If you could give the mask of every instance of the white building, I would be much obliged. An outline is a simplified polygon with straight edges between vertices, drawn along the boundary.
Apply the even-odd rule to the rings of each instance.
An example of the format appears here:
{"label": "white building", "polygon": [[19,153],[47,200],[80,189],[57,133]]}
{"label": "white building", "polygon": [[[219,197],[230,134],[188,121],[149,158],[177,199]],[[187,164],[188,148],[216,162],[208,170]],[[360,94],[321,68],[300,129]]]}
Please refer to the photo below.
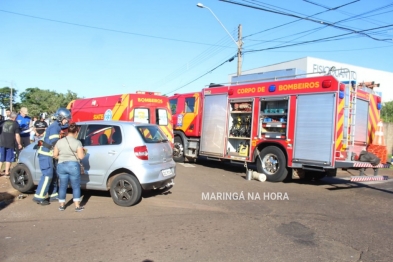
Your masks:
{"label": "white building", "polygon": [[[347,64],[311,57],[306,57],[298,59],[279,63],[258,68],[243,71],[242,75],[262,73],[263,72],[269,72],[279,70],[288,70],[291,72],[303,72],[308,73],[303,76],[310,77],[324,75],[332,68],[335,67],[331,72],[336,78],[342,81],[356,81],[357,84],[374,81],[380,87],[375,87],[374,91],[382,95],[382,101],[385,102],[393,101],[393,92],[392,88],[393,74],[392,72],[383,71]],[[233,74],[228,77],[230,77],[229,81],[232,82],[232,78],[237,76]]]}

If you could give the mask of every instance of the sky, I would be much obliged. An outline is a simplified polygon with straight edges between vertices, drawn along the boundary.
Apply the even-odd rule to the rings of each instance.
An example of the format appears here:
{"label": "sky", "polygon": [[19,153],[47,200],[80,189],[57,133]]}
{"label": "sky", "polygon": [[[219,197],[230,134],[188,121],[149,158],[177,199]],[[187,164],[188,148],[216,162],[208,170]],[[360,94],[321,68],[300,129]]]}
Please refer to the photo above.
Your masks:
{"label": "sky", "polygon": [[[167,95],[198,91],[211,83],[226,83],[229,75],[237,72],[237,50],[238,26],[242,27],[242,71],[308,56],[380,70],[393,72],[393,1],[381,0],[376,1],[368,0],[292,0],[280,1],[266,0],[262,1],[250,0],[225,1],[211,0],[119,0],[115,1],[103,0],[69,0],[65,1],[51,0],[1,0],[0,5],[0,87],[11,86],[20,93],[35,87],[60,93],[74,92],[80,97],[93,97],[145,91],[152,91]],[[197,8],[199,2],[209,8]]]}

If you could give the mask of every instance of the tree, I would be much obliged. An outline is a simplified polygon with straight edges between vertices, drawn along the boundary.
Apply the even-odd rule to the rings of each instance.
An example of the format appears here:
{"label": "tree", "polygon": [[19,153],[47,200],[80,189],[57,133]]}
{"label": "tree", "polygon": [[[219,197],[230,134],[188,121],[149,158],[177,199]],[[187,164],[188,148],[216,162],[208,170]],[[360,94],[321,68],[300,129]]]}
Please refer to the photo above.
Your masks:
{"label": "tree", "polygon": [[[10,102],[11,88],[9,87],[2,87],[4,88],[0,88],[0,107],[1,107],[9,109],[10,107]],[[16,104],[15,99],[17,97],[18,93],[18,91],[14,89],[12,89],[13,96],[12,97],[13,111],[15,111],[14,106]]]}
{"label": "tree", "polygon": [[76,93],[72,92],[69,89],[66,94],[56,93],[58,92],[47,90],[42,90],[36,87],[34,88],[29,88],[24,92],[20,93],[20,98],[21,102],[20,105],[28,108],[30,116],[39,116],[40,113],[54,114],[59,107],[66,107],[70,101],[78,98]]}
{"label": "tree", "polygon": [[393,122],[393,101],[391,101],[383,103],[382,108],[380,112],[381,118],[383,122]]}

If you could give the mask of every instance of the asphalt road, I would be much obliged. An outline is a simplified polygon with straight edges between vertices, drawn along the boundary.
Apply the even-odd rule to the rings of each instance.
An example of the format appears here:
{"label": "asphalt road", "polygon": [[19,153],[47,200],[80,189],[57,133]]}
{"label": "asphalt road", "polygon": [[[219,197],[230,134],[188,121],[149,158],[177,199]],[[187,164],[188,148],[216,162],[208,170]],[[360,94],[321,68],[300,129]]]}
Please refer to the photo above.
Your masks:
{"label": "asphalt road", "polygon": [[0,211],[0,261],[192,261],[393,261],[392,247],[393,243],[392,208],[393,184],[391,180],[379,182],[352,183],[347,180],[334,178],[311,183],[294,182],[284,183],[271,183],[245,180],[244,167],[212,162],[199,164],[186,164],[177,166],[176,184],[169,192],[144,194],[144,198],[138,205],[128,208],[115,206],[108,193],[94,191],[84,192],[85,210],[80,213],[74,212],[73,203],[64,212],[58,211],[57,202],[47,206],[40,206],[32,202],[32,194],[21,200],[16,200]]}

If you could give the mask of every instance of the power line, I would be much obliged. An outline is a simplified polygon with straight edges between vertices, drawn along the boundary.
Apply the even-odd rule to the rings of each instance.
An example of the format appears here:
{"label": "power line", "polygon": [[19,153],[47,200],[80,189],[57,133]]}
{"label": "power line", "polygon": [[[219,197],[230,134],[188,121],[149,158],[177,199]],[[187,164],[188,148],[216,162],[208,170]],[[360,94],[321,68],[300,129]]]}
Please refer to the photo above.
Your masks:
{"label": "power line", "polygon": [[[286,47],[299,45],[311,43],[319,42],[323,40],[331,39],[347,35],[354,34],[354,32],[350,33],[349,33],[338,35],[335,36],[322,38],[308,41],[305,41],[301,43],[297,43],[283,46],[272,47],[263,49],[255,50],[244,51],[244,53],[256,52],[260,51],[264,51],[274,49],[282,48]],[[365,30],[359,31],[359,33],[366,31],[368,31],[382,28],[391,27],[393,26],[393,24],[389,24],[391,25],[383,26],[379,27]]]}
{"label": "power line", "polygon": [[190,84],[196,81],[206,75],[212,72],[223,65],[228,62],[232,62],[233,61],[236,56],[237,58],[237,52],[235,55],[228,59],[212,69],[202,75],[191,81],[186,84],[183,85],[177,88],[166,93],[166,95],[170,94]]}
{"label": "power line", "polygon": [[[261,31],[244,37],[244,38],[248,37],[264,32],[274,29],[284,26],[297,22],[305,19],[301,18],[287,23],[285,23],[283,24],[278,26]],[[306,17],[312,17],[317,15],[320,14],[333,10],[335,10],[342,7],[358,1],[360,0],[357,0],[350,3],[345,4],[334,8],[332,8],[326,11],[319,12],[315,14]]]}
{"label": "power line", "polygon": [[359,31],[344,27],[335,25],[335,24],[320,20],[311,19],[308,17],[302,17],[294,14],[286,13],[279,11],[271,10],[264,8],[244,4],[227,0],[218,0],[220,1],[229,3],[242,6],[251,8],[264,11],[291,17],[298,18],[309,21],[340,29],[347,31],[364,35],[374,40],[379,41],[390,41],[390,39],[380,39],[376,38],[364,33],[361,32],[363,31]]}
{"label": "power line", "polygon": [[181,75],[187,72],[191,69],[199,65],[205,61],[216,55],[224,50],[224,48],[219,48],[219,46],[223,46],[228,43],[233,41],[227,36],[220,40],[213,46],[204,51],[189,62],[185,65],[183,65],[179,68],[175,70],[164,78],[158,81],[154,84],[153,83],[154,86],[159,85],[164,85],[172,81]]}
{"label": "power line", "polygon": [[212,46],[213,45],[209,44],[198,42],[182,40],[164,37],[155,36],[131,32],[114,29],[105,28],[101,27],[85,25],[76,23],[69,22],[58,20],[46,18],[30,15],[9,11],[0,9],[0,12],[2,12],[19,16],[27,17],[42,20],[47,21],[64,24],[81,27],[99,30],[112,32],[131,35],[152,38],[165,40],[172,41],[195,44]]}
{"label": "power line", "polygon": [[[364,48],[352,49],[354,48],[349,49],[333,50],[314,50],[311,52],[327,52],[325,53],[334,52],[345,52],[352,51],[367,50],[371,49],[388,48],[392,48],[392,45],[387,45],[389,46],[376,47]],[[287,51],[270,51],[273,52],[296,52],[294,53],[303,52],[309,52],[310,50],[296,50],[290,51],[291,50]]]}
{"label": "power line", "polygon": [[[362,20],[363,19],[371,16],[383,14],[388,13],[393,11],[389,11],[383,12],[377,14],[366,16],[364,16],[364,14],[368,14],[392,6],[393,4],[383,6],[363,13],[359,15],[355,15],[346,19],[341,20],[334,23],[337,24],[346,21]],[[271,28],[249,35],[250,36],[251,36],[274,29],[280,27],[294,23],[303,19],[297,19],[297,20],[287,23]],[[305,33],[310,32],[308,35],[315,32],[323,29],[327,27],[328,26],[321,26],[323,27],[307,30],[305,31],[292,34],[293,35],[297,35]],[[325,12],[333,10],[336,11],[340,11],[337,9],[345,5],[342,5],[337,7],[331,8],[323,6],[325,8],[329,10],[325,11],[323,12]],[[281,37],[268,41],[262,41],[265,42],[272,42],[275,40],[286,38],[290,36],[292,35],[286,36]],[[283,41],[283,43],[294,42],[293,40],[298,39],[305,36],[306,35],[303,35],[299,37],[291,40],[292,41]],[[370,33],[370,35],[383,35],[376,32],[372,32],[374,33]],[[347,37],[350,38],[358,38],[354,36],[350,36],[352,37]],[[255,41],[257,40],[248,39],[248,41]],[[259,45],[257,44],[253,44],[255,45],[250,45],[252,46]],[[309,2],[311,2],[307,0],[303,1]],[[317,14],[315,14],[311,16],[315,16]],[[346,5],[350,4],[348,3],[349,4],[344,4]]]}

